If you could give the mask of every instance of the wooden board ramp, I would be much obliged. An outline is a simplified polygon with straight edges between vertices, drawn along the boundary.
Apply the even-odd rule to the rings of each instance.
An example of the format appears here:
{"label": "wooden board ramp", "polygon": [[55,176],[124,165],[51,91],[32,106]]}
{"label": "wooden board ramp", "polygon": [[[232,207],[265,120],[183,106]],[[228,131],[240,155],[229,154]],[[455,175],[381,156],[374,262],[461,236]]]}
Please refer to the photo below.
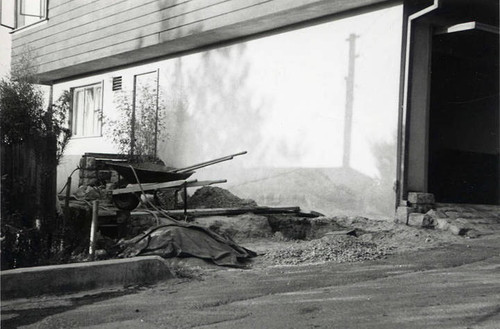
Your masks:
{"label": "wooden board ramp", "polygon": [[147,192],[164,189],[176,189],[186,187],[188,188],[195,187],[207,186],[217,184],[225,183],[228,181],[224,179],[220,180],[211,180],[199,181],[195,179],[193,180],[178,180],[169,182],[159,183],[132,184],[129,184],[127,187],[113,190],[112,194],[115,195],[131,193],[137,193],[141,192],[141,186],[143,191]]}

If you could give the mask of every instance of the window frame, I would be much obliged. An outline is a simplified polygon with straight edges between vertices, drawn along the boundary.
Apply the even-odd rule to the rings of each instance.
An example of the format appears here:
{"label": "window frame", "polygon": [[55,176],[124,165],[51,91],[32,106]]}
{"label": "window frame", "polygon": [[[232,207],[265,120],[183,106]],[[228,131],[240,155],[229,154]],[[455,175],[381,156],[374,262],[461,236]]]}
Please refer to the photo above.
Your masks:
{"label": "window frame", "polygon": [[[37,0],[41,3],[40,14],[42,15],[38,16],[24,13],[22,13],[22,7],[23,3],[29,0],[15,0],[14,17],[14,24],[15,28],[13,32],[21,30],[40,23],[41,22],[48,20],[48,0]],[[20,18],[21,16],[30,17],[39,17],[39,20],[20,26],[19,24]]]}
{"label": "window frame", "polygon": [[[76,139],[87,138],[94,138],[103,136],[103,124],[104,92],[104,81],[98,81],[100,82],[91,83],[70,88],[70,91],[72,99],[71,103],[70,112],[68,116],[68,126],[70,127],[72,134],[72,138]],[[85,94],[85,90],[91,87],[93,88],[98,86],[100,89],[100,106],[98,116],[99,126],[99,130],[97,134],[88,135],[82,134],[80,135],[76,135],[76,126],[77,121],[75,116],[78,115],[76,105],[76,91],[82,89]]]}

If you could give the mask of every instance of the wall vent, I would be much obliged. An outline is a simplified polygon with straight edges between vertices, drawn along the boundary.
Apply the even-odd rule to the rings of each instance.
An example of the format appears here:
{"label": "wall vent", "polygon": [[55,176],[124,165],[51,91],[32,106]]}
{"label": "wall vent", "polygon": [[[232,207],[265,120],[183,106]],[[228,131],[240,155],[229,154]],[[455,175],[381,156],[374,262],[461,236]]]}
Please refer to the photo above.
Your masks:
{"label": "wall vent", "polygon": [[122,77],[120,76],[118,77],[113,77],[112,82],[112,89],[113,91],[117,91],[122,90]]}

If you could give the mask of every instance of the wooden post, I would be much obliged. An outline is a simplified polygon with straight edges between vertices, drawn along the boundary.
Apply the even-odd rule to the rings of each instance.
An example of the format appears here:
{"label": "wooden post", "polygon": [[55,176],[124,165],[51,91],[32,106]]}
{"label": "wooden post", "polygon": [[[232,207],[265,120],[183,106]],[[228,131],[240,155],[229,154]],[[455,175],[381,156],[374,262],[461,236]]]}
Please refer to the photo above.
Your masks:
{"label": "wooden post", "polygon": [[96,244],[95,238],[98,222],[98,214],[99,202],[98,200],[94,200],[92,204],[92,220],[90,232],[90,239],[89,254],[92,260],[94,259],[95,253],[95,242]]}
{"label": "wooden post", "polygon": [[187,183],[184,183],[183,190],[184,212],[185,220],[187,220],[187,214],[188,204],[187,197],[188,199],[187,188]]}
{"label": "wooden post", "polygon": [[67,179],[66,190],[65,202],[64,207],[64,214],[62,228],[63,233],[64,235],[65,225],[67,220],[69,220],[70,213],[69,204],[70,199],[71,187],[72,179],[70,175]]}
{"label": "wooden post", "polygon": [[60,247],[61,250],[64,250],[65,238],[65,230],[66,222],[71,219],[69,219],[71,213],[69,205],[71,188],[72,179],[70,175],[67,180],[66,189],[66,191],[64,207],[63,211],[64,211],[62,222],[61,232]]}

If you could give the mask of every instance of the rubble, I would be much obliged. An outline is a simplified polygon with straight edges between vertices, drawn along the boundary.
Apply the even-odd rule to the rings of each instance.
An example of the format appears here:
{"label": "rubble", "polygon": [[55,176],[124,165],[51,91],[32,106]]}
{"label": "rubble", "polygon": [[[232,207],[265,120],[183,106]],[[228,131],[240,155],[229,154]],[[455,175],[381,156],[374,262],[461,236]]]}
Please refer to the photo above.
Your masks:
{"label": "rubble", "polygon": [[377,259],[384,257],[390,251],[379,247],[375,243],[362,241],[355,237],[347,234],[345,235],[328,235],[320,239],[304,242],[300,241],[285,248],[271,251],[267,253],[263,256],[264,261],[270,265],[296,265],[329,262],[334,262],[339,263],[363,261]]}

